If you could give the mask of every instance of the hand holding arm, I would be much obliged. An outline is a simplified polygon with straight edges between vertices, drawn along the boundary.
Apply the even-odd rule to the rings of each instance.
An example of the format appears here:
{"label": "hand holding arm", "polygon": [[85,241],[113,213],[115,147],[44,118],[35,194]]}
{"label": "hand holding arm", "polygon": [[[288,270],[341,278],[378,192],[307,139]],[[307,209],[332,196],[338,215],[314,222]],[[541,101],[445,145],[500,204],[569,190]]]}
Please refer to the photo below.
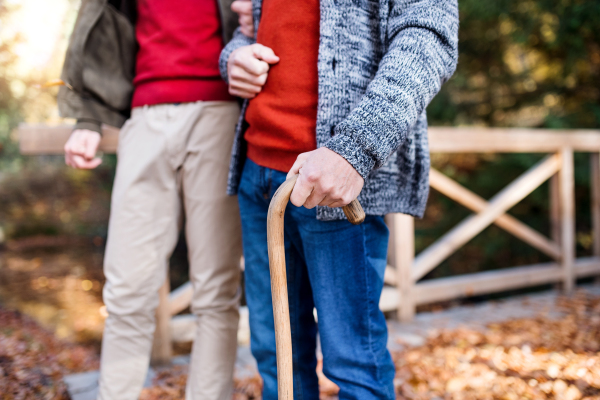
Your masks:
{"label": "hand holding arm", "polygon": [[254,98],[261,90],[266,81],[270,65],[278,62],[279,58],[274,54],[273,50],[260,44],[251,44],[253,45],[244,46],[232,51],[229,57],[227,65],[227,71],[229,86],[229,93],[235,96],[247,99]]}

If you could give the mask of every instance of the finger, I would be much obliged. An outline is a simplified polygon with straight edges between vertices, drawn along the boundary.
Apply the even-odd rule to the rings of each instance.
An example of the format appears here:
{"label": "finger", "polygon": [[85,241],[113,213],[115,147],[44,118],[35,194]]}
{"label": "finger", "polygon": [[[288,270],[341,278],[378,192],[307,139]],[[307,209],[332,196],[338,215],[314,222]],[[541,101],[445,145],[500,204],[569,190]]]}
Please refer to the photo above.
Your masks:
{"label": "finger", "polygon": [[238,23],[239,22],[241,32],[245,35],[252,38],[253,36],[254,31],[253,26],[253,20],[252,16],[241,16],[240,15]]}
{"label": "finger", "polygon": [[332,207],[330,206],[336,202],[331,198],[329,196],[325,196],[325,198],[317,205],[321,206],[325,206]]}
{"label": "finger", "polygon": [[278,63],[280,59],[278,56],[277,57],[271,48],[264,46],[260,44],[254,44],[252,47],[254,56],[259,59],[270,64]]}
{"label": "finger", "polygon": [[70,139],[65,143],[64,148],[65,155],[67,155],[71,150],[71,139]]}
{"label": "finger", "polygon": [[93,169],[97,167],[102,163],[102,159],[98,158],[95,158],[89,161],[85,160],[81,161],[76,161],[74,166],[78,169],[82,169],[86,170]]}
{"label": "finger", "polygon": [[253,23],[253,18],[251,14],[246,14],[248,15],[240,15],[238,19],[240,26],[251,26]]}
{"label": "finger", "polygon": [[85,147],[84,156],[86,160],[92,160],[95,156],[100,140],[101,139],[99,134],[88,134],[86,137],[86,142]]}
{"label": "finger", "polygon": [[243,25],[241,25],[240,28],[241,33],[246,36],[250,38],[253,38],[254,36],[254,31],[253,27],[250,26],[250,27]]}
{"label": "finger", "polygon": [[245,99],[251,99],[255,97],[256,97],[256,93],[253,93],[233,88],[230,85],[229,89],[229,93],[233,96],[236,96]]}
{"label": "finger", "polygon": [[76,168],[75,163],[74,165],[73,157],[74,153],[72,148],[73,142],[74,141],[70,140],[69,141],[65,146],[65,160],[67,164],[71,167]]}
{"label": "finger", "polygon": [[343,207],[349,204],[352,200],[349,200],[347,196],[342,196],[342,198],[339,198],[330,205],[328,206],[333,208],[338,207]]}
{"label": "finger", "polygon": [[241,15],[243,14],[247,14],[252,15],[252,2],[249,0],[237,0],[233,2],[231,6],[231,10]]}
{"label": "finger", "polygon": [[97,158],[92,159],[89,164],[91,169],[97,168],[98,166],[102,164],[103,161],[102,158],[97,157]]}
{"label": "finger", "polygon": [[77,145],[78,141],[73,139],[76,139],[72,137],[67,141],[67,142],[64,147],[65,154],[70,154],[74,153],[79,146]]}
{"label": "finger", "polygon": [[328,207],[333,208],[343,207],[349,204],[342,201],[335,201],[328,205]]}
{"label": "finger", "polygon": [[89,161],[87,160],[83,157],[78,155],[74,155],[72,158],[75,168],[82,169],[93,169],[95,168],[103,162],[100,158],[95,158]]}
{"label": "finger", "polygon": [[85,160],[83,156],[79,155],[72,155],[71,159],[74,167],[80,169],[84,169],[88,162],[88,161]]}
{"label": "finger", "polygon": [[246,71],[245,69],[237,67],[232,67],[230,73],[230,82],[241,82],[248,83],[252,85],[262,86],[265,84],[268,74],[266,73],[259,75],[252,74]]}
{"label": "finger", "polygon": [[247,92],[255,95],[261,92],[262,88],[261,86],[254,85],[242,82],[235,81],[231,81],[230,84],[230,88],[240,91]]}
{"label": "finger", "polygon": [[238,66],[240,67],[252,75],[259,76],[268,72],[269,70],[269,64],[266,62],[256,58],[253,56],[245,56],[247,57],[234,58],[234,66]]}
{"label": "finger", "polygon": [[78,143],[75,144],[69,147],[68,152],[72,157],[76,155],[84,157],[85,155],[85,146],[82,145]]}
{"label": "finger", "polygon": [[326,199],[326,195],[322,192],[318,192],[314,187],[311,193],[306,199],[304,203],[304,207],[308,209],[312,209],[318,205]]}
{"label": "finger", "polygon": [[306,160],[308,156],[308,153],[302,153],[300,154],[299,154],[296,160],[288,173],[286,177],[286,179],[288,179],[295,175],[299,173],[299,172]]}
{"label": "finger", "polygon": [[289,200],[296,206],[299,207],[303,205],[308,197],[309,197],[313,190],[313,186],[309,183],[300,175],[297,180]]}
{"label": "finger", "polygon": [[69,153],[65,153],[65,162],[67,166],[72,167],[73,167],[71,160],[70,154]]}

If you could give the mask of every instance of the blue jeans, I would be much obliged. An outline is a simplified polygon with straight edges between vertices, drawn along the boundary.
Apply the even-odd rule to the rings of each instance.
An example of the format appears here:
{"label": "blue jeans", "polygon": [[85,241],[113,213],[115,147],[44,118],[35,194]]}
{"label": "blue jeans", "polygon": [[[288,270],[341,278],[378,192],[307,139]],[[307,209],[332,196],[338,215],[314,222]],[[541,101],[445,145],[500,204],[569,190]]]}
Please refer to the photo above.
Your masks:
{"label": "blue jeans", "polygon": [[[393,384],[395,368],[387,348],[387,328],[384,316],[378,306],[386,263],[388,231],[381,216],[368,216],[363,224],[355,226],[346,221],[320,221],[316,219],[316,211],[294,206],[290,203],[286,209],[284,229],[293,354],[295,400],[315,400],[319,398],[316,371],[316,346],[317,328],[312,309],[317,309],[319,335],[324,361],[323,373],[340,387],[339,399],[395,399]],[[251,349],[264,382],[263,400],[277,399],[276,351],[267,245],[266,221],[269,203],[275,191],[285,180],[285,173],[262,167],[247,159],[243,172],[239,192],[245,262],[245,288],[250,317]]]}

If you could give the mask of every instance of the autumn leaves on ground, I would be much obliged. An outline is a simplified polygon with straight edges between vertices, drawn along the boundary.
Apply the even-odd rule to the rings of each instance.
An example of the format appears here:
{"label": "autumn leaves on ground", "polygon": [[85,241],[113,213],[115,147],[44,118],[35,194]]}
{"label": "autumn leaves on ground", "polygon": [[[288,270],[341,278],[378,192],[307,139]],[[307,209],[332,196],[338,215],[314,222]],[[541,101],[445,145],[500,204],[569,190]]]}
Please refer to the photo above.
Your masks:
{"label": "autumn leaves on ground", "polygon": [[[565,314],[559,319],[551,319],[543,315],[533,319],[509,321],[490,325],[485,333],[463,329],[442,332],[428,339],[424,346],[409,348],[393,354],[397,366],[396,385],[398,399],[451,399],[455,400],[514,399],[544,399],[585,400],[600,399],[600,298],[580,293],[569,299],[560,299],[560,305]],[[62,377],[66,374],[91,370],[99,368],[96,348],[57,339],[54,335],[20,313],[0,308],[0,391],[3,399],[69,399]],[[144,389],[141,400],[177,399],[184,398],[186,367],[178,366],[158,370],[153,387]],[[234,400],[260,399],[260,378],[254,377],[236,381]],[[337,388],[322,376],[321,399],[335,399]]]}

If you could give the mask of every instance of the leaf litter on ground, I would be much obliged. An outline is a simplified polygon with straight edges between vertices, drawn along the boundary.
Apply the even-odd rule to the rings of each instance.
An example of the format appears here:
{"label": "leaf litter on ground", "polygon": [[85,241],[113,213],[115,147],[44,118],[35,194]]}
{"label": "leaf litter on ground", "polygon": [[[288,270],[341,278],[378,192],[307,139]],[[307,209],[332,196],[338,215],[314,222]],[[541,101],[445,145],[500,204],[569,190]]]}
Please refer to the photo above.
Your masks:
{"label": "leaf litter on ground", "polygon": [[[562,297],[557,300],[562,315],[551,318],[543,314],[531,319],[518,319],[490,324],[485,330],[463,328],[442,331],[431,337],[422,346],[408,347],[392,354],[397,369],[395,383],[398,400],[517,400],[521,399],[600,400],[600,297],[593,297],[583,291],[571,297]],[[98,358],[90,348],[58,340],[31,320],[15,312],[0,309],[0,392],[8,399],[68,399],[62,376],[67,373],[80,372],[98,368]],[[143,390],[140,400],[163,400],[184,398],[188,366],[173,366],[158,370],[151,387]],[[235,380],[233,400],[259,400],[262,386],[260,376],[251,376]],[[318,373],[322,400],[337,399],[338,387],[326,378],[319,363]]]}

